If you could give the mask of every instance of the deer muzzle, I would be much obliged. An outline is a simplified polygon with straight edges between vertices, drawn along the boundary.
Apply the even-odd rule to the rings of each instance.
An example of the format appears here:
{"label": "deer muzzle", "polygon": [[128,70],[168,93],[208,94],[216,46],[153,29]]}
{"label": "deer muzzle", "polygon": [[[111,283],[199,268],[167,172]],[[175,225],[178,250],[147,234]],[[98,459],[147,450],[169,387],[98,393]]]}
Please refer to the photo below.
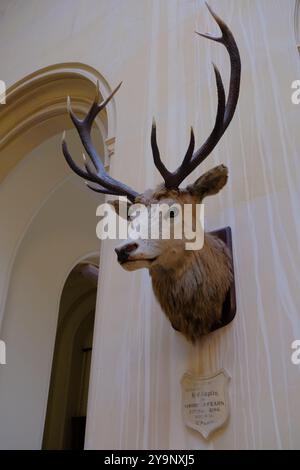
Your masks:
{"label": "deer muzzle", "polygon": [[129,260],[129,258],[132,252],[134,252],[137,248],[138,247],[137,243],[129,243],[119,248],[115,248],[115,253],[116,251],[118,261],[120,264],[124,263]]}

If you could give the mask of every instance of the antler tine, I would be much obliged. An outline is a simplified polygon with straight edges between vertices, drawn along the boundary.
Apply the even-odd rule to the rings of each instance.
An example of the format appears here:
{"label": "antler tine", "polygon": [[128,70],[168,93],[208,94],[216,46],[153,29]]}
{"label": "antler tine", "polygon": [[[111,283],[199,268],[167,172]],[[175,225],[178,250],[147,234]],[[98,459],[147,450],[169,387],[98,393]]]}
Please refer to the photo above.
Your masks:
{"label": "antler tine", "polygon": [[223,44],[229,53],[231,69],[229,92],[225,110],[224,123],[224,133],[228,126],[234,114],[238,99],[240,87],[241,67],[241,63],[239,51],[236,42],[232,33],[226,24],[212,9],[207,2],[205,2],[208,9],[220,28],[223,36],[216,37],[209,34],[197,33],[199,35],[206,38]]}
{"label": "antler tine", "polygon": [[110,189],[106,188],[101,185],[101,181],[97,175],[92,171],[90,164],[86,160],[86,158],[83,153],[84,159],[84,163],[86,171],[82,170],[74,161],[71,156],[69,151],[67,145],[65,138],[65,133],[64,131],[62,142],[62,148],[65,159],[69,166],[76,174],[82,178],[91,182],[97,185],[97,188],[91,186],[85,181],[88,187],[93,190],[97,192],[110,195],[127,196],[130,201],[134,202],[135,198],[138,193],[134,193],[130,194],[121,189],[116,188]]}
{"label": "antler tine", "polygon": [[180,184],[201,162],[205,160],[212,151],[219,141],[221,137],[225,131],[223,125],[225,115],[226,107],[226,103],[225,92],[221,76],[219,71],[215,64],[213,64],[216,82],[218,98],[218,104],[216,117],[215,122],[213,129],[211,133],[202,146],[197,150],[195,152],[189,164],[189,166],[186,172],[181,172],[180,168],[178,169],[179,177]]}
{"label": "antler tine", "polygon": [[83,161],[85,168],[88,173],[92,175],[93,174],[93,170],[90,164],[87,160],[85,155],[83,152],[82,157],[83,155]]}
{"label": "antler tine", "polygon": [[100,92],[98,82],[97,82],[95,98],[85,118],[81,120],[75,114],[72,109],[70,99],[68,96],[67,105],[68,111],[73,122],[77,130],[82,143],[93,164],[95,172],[84,156],[84,163],[86,172],[81,169],[73,160],[68,150],[64,133],[62,147],[65,158],[71,169],[80,176],[85,179],[99,185],[99,192],[103,192],[107,194],[123,195],[128,197],[129,200],[133,202],[138,194],[138,193],[128,186],[109,176],[106,172],[103,164],[92,142],[91,135],[91,130],[93,122],[98,114],[108,103],[121,86],[122,81],[102,103],[98,104]]}
{"label": "antler tine", "polygon": [[[217,67],[213,64],[217,89],[218,101],[217,112],[214,127],[210,135],[200,149],[191,155],[190,156],[189,150],[191,147],[191,142],[187,153],[182,163],[173,174],[172,172],[165,182],[166,188],[178,187],[183,180],[208,156],[218,141],[218,138],[221,126],[223,122],[225,111],[225,91],[220,73]],[[194,140],[194,135],[192,132],[193,138]],[[191,140],[192,142],[192,135]]]}
{"label": "antler tine", "polygon": [[156,167],[165,181],[173,175],[169,172],[161,160],[159,149],[157,144],[156,133],[156,123],[154,117],[152,122],[151,139],[151,144],[153,156],[154,163]]}
{"label": "antler tine", "polygon": [[[95,192],[111,195],[113,195],[117,193],[110,191],[107,189],[103,187],[98,183],[96,178],[91,171],[88,162],[85,162],[85,165],[87,172],[86,174],[80,167],[79,168],[73,160],[68,150],[68,148],[65,139],[65,133],[64,133],[62,145],[64,155],[67,162],[72,170],[81,177],[94,183],[98,185],[98,187],[97,188],[93,187],[85,181],[86,185]],[[121,193],[116,195],[124,195]]]}
{"label": "antler tine", "polygon": [[[95,192],[104,194],[109,195],[116,195],[115,192],[110,191],[102,186],[94,187],[86,181],[86,186],[90,189]],[[120,196],[123,194],[116,194]]]}
{"label": "antler tine", "polygon": [[183,168],[187,165],[188,165],[193,155],[195,144],[195,139],[194,134],[193,127],[191,127],[190,136],[190,140],[189,145],[182,163],[181,167]]}
{"label": "antler tine", "polygon": [[[223,44],[226,48],[230,58],[231,70],[229,90],[227,101],[226,99],[224,87],[220,73],[215,64],[213,64],[217,89],[218,99],[218,104],[215,122],[213,129],[209,136],[201,147],[190,156],[189,151],[186,155],[182,163],[175,172],[170,173],[162,163],[159,157],[159,167],[156,165],[164,178],[166,187],[171,188],[178,187],[183,180],[212,152],[226,130],[232,119],[235,111],[239,95],[241,70],[241,64],[239,51],[234,38],[229,28],[217,14],[213,11],[209,5],[205,2],[209,11],[221,29],[222,35],[217,37],[207,33],[196,33],[199,35],[217,42]],[[156,159],[158,159],[159,153],[155,147]]]}
{"label": "antler tine", "polygon": [[[96,91],[94,100],[85,118],[84,119],[80,119],[77,117],[72,109],[70,97],[68,95],[67,102],[67,108],[70,116],[78,132],[82,142],[86,149],[86,145],[90,144],[90,134],[92,126],[94,120],[101,110],[105,108],[105,107],[113,97],[122,85],[122,81],[103,102],[99,104],[100,91],[99,84],[98,80],[96,86]],[[97,171],[102,167],[102,163],[96,152],[92,152],[91,159]],[[88,149],[85,150],[89,153]]]}
{"label": "antler tine", "polygon": [[[110,195],[116,194],[114,192],[107,189],[97,183],[97,188],[92,186],[86,181],[85,182],[88,188],[96,192]],[[88,174],[89,174],[92,178],[94,174],[90,164],[87,160],[85,154],[83,153],[82,155],[85,168]],[[122,193],[121,193],[117,195],[122,195]]]}
{"label": "antler tine", "polygon": [[100,94],[99,81],[97,81],[96,89],[96,93],[94,101],[85,119],[84,120],[87,125],[88,125],[90,129],[92,125],[94,120],[101,110],[105,108],[105,107],[117,92],[123,83],[121,81],[119,84],[112,92],[108,97],[99,104],[98,103]]}
{"label": "antler tine", "polygon": [[116,88],[112,92],[108,97],[99,104],[100,91],[99,82],[97,80],[96,87],[96,91],[94,100],[85,118],[81,120],[77,117],[72,109],[71,104],[70,96],[67,97],[67,108],[71,118],[73,122],[77,129],[82,127],[84,125],[92,126],[94,120],[97,115],[109,102],[117,92],[123,83],[121,81]]}
{"label": "antler tine", "polygon": [[[152,123],[151,140],[151,144],[154,162],[156,167],[159,171],[165,182],[165,186],[168,188],[177,188],[177,173],[175,172],[173,173],[167,170],[167,169],[161,160],[159,149],[157,144],[156,133],[156,124],[154,118]],[[183,169],[187,167],[193,155],[195,145],[195,141],[193,129],[191,126],[191,132],[189,145],[185,156],[182,164],[180,168]]]}
{"label": "antler tine", "polygon": [[[101,187],[98,182],[97,176],[92,172],[90,166],[87,161],[84,162],[86,170],[88,170],[86,172],[81,169],[74,161],[71,156],[69,152],[65,138],[65,132],[64,130],[62,141],[62,147],[63,153],[68,164],[73,171],[79,176],[94,183],[99,185],[99,190],[99,192],[104,192],[108,194],[115,194],[110,192],[105,188]],[[83,155],[83,156],[86,161],[84,154]],[[104,191],[101,190],[103,189]]]}
{"label": "antler tine", "polygon": [[[215,73],[218,92],[218,110],[214,128],[207,140],[194,154],[190,163],[189,174],[211,153],[225,132],[233,117],[236,107],[239,95],[241,71],[241,64],[239,51],[234,38],[229,28],[212,10],[206,2],[207,7],[220,28],[222,33],[222,37],[216,37],[209,34],[196,33],[209,39],[222,43],[226,48],[230,57],[231,71],[228,98],[226,102],[224,87],[220,73],[217,67],[213,63]],[[187,176],[187,175],[180,179],[180,183]]]}
{"label": "antler tine", "polygon": [[81,169],[73,160],[69,152],[65,138],[65,131],[63,132],[62,143],[62,149],[65,159],[69,166],[75,173],[81,177],[87,179],[91,180],[89,179],[93,178],[91,174],[89,174]]}

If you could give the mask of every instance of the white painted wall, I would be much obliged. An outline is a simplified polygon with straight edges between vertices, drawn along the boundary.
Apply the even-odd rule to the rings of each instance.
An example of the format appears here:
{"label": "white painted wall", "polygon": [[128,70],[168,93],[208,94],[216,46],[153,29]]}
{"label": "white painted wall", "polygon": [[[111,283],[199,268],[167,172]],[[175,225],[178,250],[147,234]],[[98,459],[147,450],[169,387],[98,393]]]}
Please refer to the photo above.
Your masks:
{"label": "white painted wall", "polygon": [[[112,247],[107,242],[103,250],[102,265],[106,274],[100,287],[93,354],[92,375],[86,448],[164,448],[191,449],[300,448],[299,406],[300,368],[291,364],[291,341],[300,337],[299,240],[299,108],[291,104],[291,82],[300,76],[299,59],[295,44],[293,19],[294,1],[221,1],[209,2],[231,26],[240,46],[243,68],[241,95],[237,115],[222,142],[202,170],[222,161],[230,167],[229,183],[221,195],[206,203],[206,222],[209,229],[231,224],[233,232],[234,256],[237,286],[237,317],[231,326],[210,336],[194,347],[171,328],[154,299],[147,272],[128,274],[110,261]],[[215,111],[215,93],[211,63],[212,57],[223,71],[228,69],[228,61],[223,48],[194,37],[193,30],[216,32],[216,28],[201,2],[152,2],[144,6],[144,32],[139,41],[139,46],[147,37],[147,46],[138,47],[133,39],[127,45],[130,55],[124,68],[131,69],[130,83],[125,72],[126,84],[118,99],[118,132],[115,174],[125,176],[128,163],[127,158],[118,161],[118,155],[132,155],[132,148],[137,150],[136,162],[138,175],[133,183],[139,190],[159,179],[151,161],[149,142],[150,123],[153,113],[158,117],[158,136],[165,161],[172,169],[181,159],[187,146],[189,125],[194,124],[198,144],[206,137],[212,125]],[[193,431],[185,427],[182,420],[180,379],[186,370],[207,374],[223,367],[232,377],[230,387],[231,417],[226,429],[214,434],[209,442]],[[124,120],[129,108],[131,112],[131,121]],[[111,23],[116,24],[118,18],[111,13]]]}
{"label": "white painted wall", "polygon": [[[243,73],[240,103],[234,121],[218,148],[203,166],[202,171],[221,161],[229,166],[230,178],[226,190],[206,204],[207,224],[211,229],[230,224],[233,232],[238,308],[237,317],[231,326],[205,339],[196,347],[192,347],[178,334],[173,331],[154,300],[147,272],[124,273],[113,258],[112,243],[105,242],[102,253],[103,272],[96,318],[86,448],[300,448],[300,420],[298,401],[300,369],[290,363],[291,342],[300,337],[299,242],[299,108],[291,103],[291,82],[300,77],[299,62],[294,33],[294,0],[211,0],[210,4],[232,27],[241,50]],[[111,165],[111,173],[141,191],[160,180],[151,160],[149,138],[152,115],[157,117],[159,142],[166,164],[172,169],[180,162],[187,145],[189,126],[193,123],[199,145],[209,133],[215,116],[216,101],[211,62],[213,58],[228,79],[228,60],[224,48],[194,36],[193,30],[217,31],[201,0],[111,0],[70,0],[46,2],[29,0],[25,2],[8,2],[2,10],[0,34],[1,45],[0,60],[5,66],[4,79],[9,85],[35,69],[58,62],[79,61],[97,68],[113,87],[122,78],[123,85],[116,99],[118,123],[116,152]],[[207,373],[224,366],[232,377],[230,388],[231,418],[226,430],[215,434],[209,443],[182,424],[180,400],[180,378],[185,370]],[[24,244],[35,240],[38,249],[40,242],[33,227]],[[27,273],[28,259],[24,253],[22,272]]]}

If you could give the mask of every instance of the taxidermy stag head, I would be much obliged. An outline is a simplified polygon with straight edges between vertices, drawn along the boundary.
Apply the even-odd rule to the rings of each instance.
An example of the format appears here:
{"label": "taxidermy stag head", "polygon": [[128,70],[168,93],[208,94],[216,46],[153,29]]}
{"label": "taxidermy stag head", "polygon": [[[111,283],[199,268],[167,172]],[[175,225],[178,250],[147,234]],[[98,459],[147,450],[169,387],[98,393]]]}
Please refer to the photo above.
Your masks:
{"label": "taxidermy stag head", "polygon": [[[185,250],[185,239],[151,240],[127,239],[115,250],[120,264],[125,270],[134,270],[148,267],[151,276],[154,293],[163,310],[174,328],[184,334],[187,339],[193,342],[203,335],[208,333],[221,321],[222,307],[232,281],[233,273],[231,256],[225,244],[217,237],[209,233],[205,233],[203,247],[198,250]],[[218,193],[227,182],[228,170],[224,165],[220,165],[206,172],[192,184],[183,189],[179,187],[185,178],[203,162],[214,149],[226,130],[234,115],[239,95],[241,68],[239,51],[234,38],[228,26],[207,5],[211,14],[219,26],[222,33],[220,37],[198,33],[199,35],[224,45],[229,55],[231,67],[230,82],[227,100],[219,69],[214,64],[214,69],[218,99],[215,123],[211,133],[202,146],[196,150],[193,130],[191,129],[190,143],[181,165],[173,173],[167,169],[161,159],[156,138],[156,125],[153,121],[151,136],[151,141],[154,163],[165,182],[156,188],[140,194],[121,182],[116,180],[106,173],[101,159],[97,153],[91,139],[91,130],[94,119],[113,97],[120,85],[100,105],[98,86],[95,100],[86,116],[82,121],[73,114],[68,97],[68,108],[70,116],[79,134],[82,143],[90,158],[88,162],[84,156],[84,169],[80,168],[71,157],[64,138],[62,145],[63,153],[68,164],[75,173],[86,180],[89,188],[97,192],[111,195],[126,196],[130,203],[141,203],[147,206],[166,203],[170,206],[174,203],[181,206],[188,204],[196,205],[202,202],[204,198]],[[175,215],[170,211],[170,219]]]}

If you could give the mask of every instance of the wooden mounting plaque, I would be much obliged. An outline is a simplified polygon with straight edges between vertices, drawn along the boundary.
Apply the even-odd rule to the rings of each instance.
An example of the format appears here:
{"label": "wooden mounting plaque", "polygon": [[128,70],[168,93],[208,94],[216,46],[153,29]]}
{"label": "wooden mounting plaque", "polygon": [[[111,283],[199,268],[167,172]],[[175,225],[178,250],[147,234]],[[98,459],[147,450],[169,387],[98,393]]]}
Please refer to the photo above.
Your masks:
{"label": "wooden mounting plaque", "polygon": [[211,332],[212,332],[229,324],[234,318],[236,314],[236,296],[235,285],[234,266],[233,262],[232,239],[231,227],[226,227],[218,230],[213,231],[209,233],[218,237],[224,242],[229,250],[231,255],[232,263],[233,281],[224,301],[221,322],[216,325],[217,326],[212,327]]}

